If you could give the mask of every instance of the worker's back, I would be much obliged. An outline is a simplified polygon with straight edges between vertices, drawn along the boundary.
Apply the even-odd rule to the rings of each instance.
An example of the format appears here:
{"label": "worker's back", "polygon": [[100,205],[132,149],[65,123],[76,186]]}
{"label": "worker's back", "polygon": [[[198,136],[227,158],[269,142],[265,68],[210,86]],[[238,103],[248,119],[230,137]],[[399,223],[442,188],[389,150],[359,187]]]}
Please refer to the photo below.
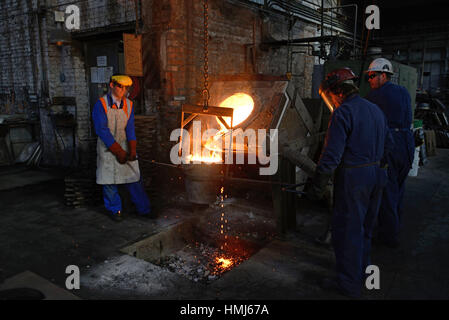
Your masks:
{"label": "worker's back", "polygon": [[329,169],[338,165],[346,167],[351,166],[358,166],[380,161],[384,154],[384,148],[390,146],[385,146],[385,142],[388,134],[388,129],[385,117],[380,109],[375,105],[357,95],[353,95],[345,100],[340,107],[335,110],[332,116],[324,151],[320,160],[319,166],[329,167]]}
{"label": "worker's back", "polygon": [[411,100],[408,91],[403,87],[388,81],[384,85],[377,89],[371,90],[366,97],[366,99],[375,104],[382,110],[385,115],[395,144],[392,156],[395,160],[401,163],[397,165],[409,167],[412,164],[414,155],[414,139],[411,129],[412,115]]}
{"label": "worker's back", "polygon": [[411,125],[412,119],[411,99],[407,90],[403,87],[389,81],[380,87],[381,88],[371,90],[366,97],[366,99],[375,104],[383,111],[387,119],[388,125],[391,128],[402,128],[409,129]]}

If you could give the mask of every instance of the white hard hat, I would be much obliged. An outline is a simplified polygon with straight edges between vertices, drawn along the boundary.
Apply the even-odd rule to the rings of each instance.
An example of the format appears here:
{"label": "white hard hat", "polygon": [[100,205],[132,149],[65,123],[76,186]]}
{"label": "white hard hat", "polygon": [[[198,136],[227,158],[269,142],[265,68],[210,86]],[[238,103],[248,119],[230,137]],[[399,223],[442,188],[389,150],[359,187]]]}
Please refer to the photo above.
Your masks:
{"label": "white hard hat", "polygon": [[384,73],[394,74],[392,65],[389,60],[388,60],[384,58],[378,58],[374,60],[373,60],[369,66],[368,70],[365,71],[365,73],[372,72],[386,72]]}

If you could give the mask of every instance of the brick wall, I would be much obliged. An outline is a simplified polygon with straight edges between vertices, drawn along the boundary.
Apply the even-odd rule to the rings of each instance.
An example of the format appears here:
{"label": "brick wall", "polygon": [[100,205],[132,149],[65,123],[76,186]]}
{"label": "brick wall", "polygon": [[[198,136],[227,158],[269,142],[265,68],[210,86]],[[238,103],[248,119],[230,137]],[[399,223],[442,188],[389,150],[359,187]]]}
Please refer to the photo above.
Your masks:
{"label": "brick wall", "polygon": [[[169,135],[172,129],[179,127],[181,106],[183,102],[200,103],[203,84],[204,49],[203,42],[203,1],[185,0],[169,0],[161,2],[149,1],[144,9],[146,26],[144,37],[147,43],[152,45],[146,47],[147,64],[145,85],[147,90],[147,103],[158,111],[160,128],[159,137],[161,150],[160,154],[168,158],[169,149],[174,143],[169,143]],[[243,6],[239,1],[225,0],[209,0],[208,25],[209,35],[208,56],[210,77],[252,72],[274,75],[285,75],[289,70],[293,75],[292,80],[299,86],[303,97],[311,97],[312,75],[315,58],[307,54],[306,50],[293,50],[304,52],[294,54],[290,71],[287,66],[287,47],[280,47],[261,50],[259,46],[264,39],[269,38],[279,40],[288,38],[288,21],[283,15],[275,14],[263,17],[256,7]],[[291,32],[291,38],[311,37],[316,35],[317,27],[298,20]],[[256,63],[251,63],[252,55],[246,47],[256,41]]]}
{"label": "brick wall", "polygon": [[[60,96],[71,96],[76,97],[77,109],[76,116],[77,126],[76,130],[77,134],[77,145],[79,157],[79,163],[83,166],[87,166],[90,159],[86,152],[92,149],[92,144],[96,144],[96,138],[95,134],[91,132],[91,108],[89,100],[89,89],[87,73],[85,65],[84,54],[82,45],[72,44],[60,48],[54,45],[50,45],[48,53],[49,63],[52,67],[49,72],[50,94],[51,97]],[[80,30],[75,31],[79,33],[98,30],[98,32],[104,32],[104,28],[126,24],[135,21],[135,12],[134,1],[116,0],[89,0],[76,3],[80,10]],[[49,3],[49,6],[53,6],[47,16],[48,21],[47,28],[55,28],[53,16],[53,10],[64,11],[67,5],[74,2],[71,0],[52,0],[53,4]],[[65,79],[64,81],[60,80],[62,75]]]}
{"label": "brick wall", "polygon": [[31,93],[36,92],[39,81],[39,67],[36,63],[36,59],[40,58],[39,51],[38,33],[34,17],[31,13],[35,5],[35,1],[17,0],[6,0],[0,2],[0,110],[0,114],[13,114],[26,112],[27,107],[26,92]]}
{"label": "brick wall", "polygon": [[[90,110],[87,78],[83,46],[75,43],[60,47],[48,43],[50,30],[57,27],[54,21],[54,10],[63,11],[74,0],[41,0],[41,4],[45,3],[48,10],[37,19],[37,0],[5,0],[0,2],[0,102],[0,113],[17,113],[27,109],[26,91],[45,97],[41,89],[48,85],[48,101],[57,96],[76,96],[77,145],[81,156],[95,138],[91,133]],[[143,27],[146,113],[158,115],[160,131],[158,137],[163,150],[169,147],[169,135],[171,130],[179,126],[181,105],[185,102],[200,103],[203,84],[203,13],[202,0],[142,0]],[[292,68],[288,69],[286,47],[272,47],[262,50],[259,45],[266,38],[281,40],[288,37],[288,20],[281,14],[261,14],[256,7],[247,6],[236,0],[209,0],[209,73],[211,78],[216,76],[252,72],[275,75],[283,75],[289,70],[293,75],[293,79],[301,89],[303,97],[310,97],[314,57],[310,56],[301,48],[294,51],[304,51],[293,55]],[[81,15],[81,32],[101,33],[106,29],[135,22],[134,0],[85,0],[77,2]],[[61,161],[55,153],[57,140],[48,117],[48,110],[40,110],[45,146],[44,162],[55,164]],[[317,27],[298,20],[291,33],[291,38],[317,36]],[[252,62],[248,47],[255,39],[256,61]],[[42,24],[39,30],[38,21]]]}
{"label": "brick wall", "polygon": [[[60,47],[49,43],[49,36],[53,28],[65,28],[64,24],[57,25],[54,18],[54,11],[65,11],[66,5],[76,2],[72,0],[54,0],[40,1],[41,5],[45,4],[46,10],[37,15],[37,0],[5,0],[0,3],[0,114],[26,114],[32,111],[40,118],[44,151],[43,164],[62,164],[62,153],[63,145],[60,138],[56,134],[49,116],[51,109],[47,107],[54,97],[67,96],[76,98],[76,112],[68,108],[76,115],[77,125],[76,131],[78,154],[82,156],[94,139],[91,135],[90,128],[91,124],[90,118],[89,93],[82,46],[72,45],[67,45]],[[82,0],[75,3],[80,9],[80,32],[118,26],[135,21],[135,12],[134,1],[118,0],[94,0],[86,1]],[[37,94],[40,98],[40,105],[46,109],[32,108],[25,94]],[[67,145],[71,142],[71,133],[59,132]]]}

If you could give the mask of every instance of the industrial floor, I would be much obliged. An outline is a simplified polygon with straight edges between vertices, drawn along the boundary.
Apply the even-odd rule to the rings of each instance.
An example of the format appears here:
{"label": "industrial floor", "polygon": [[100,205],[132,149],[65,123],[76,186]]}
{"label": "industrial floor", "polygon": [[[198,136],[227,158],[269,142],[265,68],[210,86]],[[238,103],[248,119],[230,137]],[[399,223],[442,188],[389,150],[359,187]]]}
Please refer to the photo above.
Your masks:
{"label": "industrial floor", "polygon": [[[297,218],[297,231],[284,237],[276,236],[249,259],[216,280],[207,284],[193,281],[148,262],[119,251],[124,247],[162,231],[193,215],[189,207],[182,205],[183,197],[163,210],[156,220],[149,220],[130,215],[121,223],[116,223],[105,216],[102,207],[70,208],[64,205],[64,181],[62,172],[46,171],[15,166],[0,168],[0,268],[2,272],[0,281],[11,279],[24,272],[30,272],[65,290],[66,275],[65,270],[68,265],[78,265],[81,272],[80,289],[69,292],[80,299],[271,299],[279,300],[322,299],[348,299],[338,294],[321,289],[319,285],[323,277],[333,277],[335,263],[332,249],[315,243],[314,238],[323,232],[327,217],[325,210],[309,206],[304,200],[298,201]],[[400,248],[394,249],[378,246],[373,246],[372,263],[380,268],[380,290],[364,290],[362,299],[449,299],[449,149],[437,149],[437,155],[429,158],[427,164],[419,169],[418,176],[407,178],[405,198],[405,215]],[[246,208],[249,219],[253,217],[251,208]]]}

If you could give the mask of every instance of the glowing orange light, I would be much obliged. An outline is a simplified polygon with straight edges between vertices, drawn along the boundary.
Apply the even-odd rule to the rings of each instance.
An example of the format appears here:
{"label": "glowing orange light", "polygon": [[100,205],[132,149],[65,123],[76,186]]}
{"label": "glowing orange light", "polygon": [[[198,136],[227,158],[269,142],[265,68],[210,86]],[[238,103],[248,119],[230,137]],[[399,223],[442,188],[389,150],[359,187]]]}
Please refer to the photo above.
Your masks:
{"label": "glowing orange light", "polygon": [[[218,105],[221,107],[234,108],[233,119],[233,127],[241,123],[248,118],[248,117],[252,112],[254,108],[254,102],[252,98],[248,94],[242,93],[237,93],[227,98],[222,102]],[[224,117],[225,122],[231,127],[231,117]],[[223,129],[225,127],[219,122],[218,122]]]}
{"label": "glowing orange light", "polygon": [[[213,163],[219,163],[223,162],[222,155],[221,139],[229,130],[216,118],[217,122],[221,128],[218,133],[206,141],[203,146],[203,150],[209,151],[209,154],[196,154],[188,156],[190,161],[200,162],[208,164]],[[254,101],[248,94],[242,93],[237,93],[227,98],[218,105],[222,107],[232,108],[234,110],[232,127],[234,127],[246,120],[253,111],[254,107]],[[231,127],[231,117],[222,117],[229,127]]]}
{"label": "glowing orange light", "polygon": [[217,264],[219,264],[221,268],[225,269],[231,267],[233,263],[232,260],[224,258],[218,258],[217,256],[216,260]]}
{"label": "glowing orange light", "polygon": [[218,163],[222,162],[222,160],[221,155],[215,154],[214,154],[209,157],[205,157],[197,155],[190,155],[189,158],[190,161],[196,161],[206,163],[208,164],[213,163]]}

